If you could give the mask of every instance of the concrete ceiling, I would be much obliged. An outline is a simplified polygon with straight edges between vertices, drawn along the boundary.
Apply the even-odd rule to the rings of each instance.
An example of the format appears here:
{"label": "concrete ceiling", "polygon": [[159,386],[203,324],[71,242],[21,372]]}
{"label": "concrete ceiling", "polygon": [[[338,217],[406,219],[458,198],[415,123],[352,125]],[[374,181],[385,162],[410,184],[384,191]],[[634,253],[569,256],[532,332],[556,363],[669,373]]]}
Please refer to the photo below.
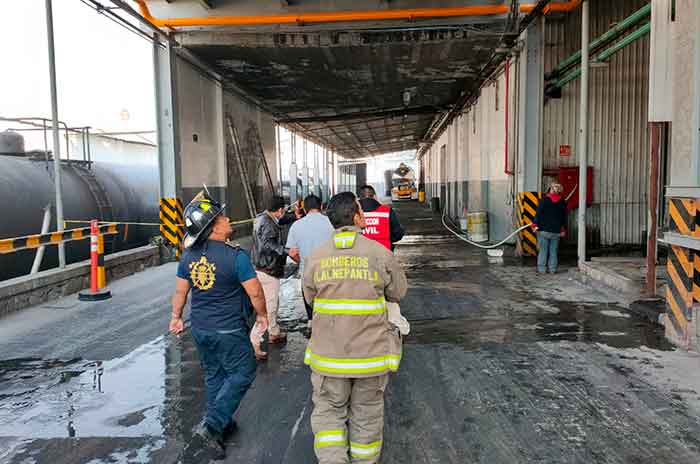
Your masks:
{"label": "concrete ceiling", "polygon": [[[362,23],[303,26],[293,25],[283,31],[266,29],[255,30],[226,27],[200,27],[177,31],[176,40],[220,73],[226,83],[249,95],[273,112],[278,121],[333,149],[346,158],[356,158],[418,148],[438,116],[449,110],[465,95],[477,89],[485,77],[484,69],[492,65],[496,49],[502,46],[505,37],[514,38],[508,15],[484,17],[463,17],[416,22],[396,21],[368,24],[361,30]],[[504,4],[503,0],[487,0],[482,2],[467,0],[468,4]],[[419,2],[426,6],[444,6],[438,2]],[[221,14],[213,9],[212,15]],[[304,2],[289,2],[298,5]]]}
{"label": "concrete ceiling", "polygon": [[492,55],[499,38],[491,34],[441,28],[414,31],[331,32],[263,35],[256,38],[227,33],[194,34],[180,40],[194,53],[217,69],[227,81],[231,81],[273,110],[284,123],[297,125],[347,157],[361,157],[417,147],[437,114],[446,111],[459,97],[463,91],[477,85],[481,69]]}

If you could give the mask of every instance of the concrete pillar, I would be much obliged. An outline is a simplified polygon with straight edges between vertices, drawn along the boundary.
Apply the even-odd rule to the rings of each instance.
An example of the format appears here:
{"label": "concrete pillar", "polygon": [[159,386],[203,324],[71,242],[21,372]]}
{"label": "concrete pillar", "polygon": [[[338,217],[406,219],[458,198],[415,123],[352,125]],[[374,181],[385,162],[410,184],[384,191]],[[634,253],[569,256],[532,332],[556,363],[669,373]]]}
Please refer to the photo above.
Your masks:
{"label": "concrete pillar", "polygon": [[178,125],[176,86],[175,80],[176,72],[175,53],[169,42],[162,46],[156,38],[153,49],[157,132],[160,187],[160,198],[181,198],[182,194],[181,167],[181,160]]}
{"label": "concrete pillar", "polygon": [[[691,163],[692,185],[700,185],[700,28],[696,22],[692,33],[693,55],[692,94],[691,138]],[[700,18],[700,2],[695,1],[694,9],[691,13],[696,19]]]}
{"label": "concrete pillar", "polygon": [[523,33],[524,47],[519,58],[519,97],[518,131],[517,184],[518,192],[537,191],[541,190],[542,166],[542,136],[544,89],[544,18],[539,18]]}

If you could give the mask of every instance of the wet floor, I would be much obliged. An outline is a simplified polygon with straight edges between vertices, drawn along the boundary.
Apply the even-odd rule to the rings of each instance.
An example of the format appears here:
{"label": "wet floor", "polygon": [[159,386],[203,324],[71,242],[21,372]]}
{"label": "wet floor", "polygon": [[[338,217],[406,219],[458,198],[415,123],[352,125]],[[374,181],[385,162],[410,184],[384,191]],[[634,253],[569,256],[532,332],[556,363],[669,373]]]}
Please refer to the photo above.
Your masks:
{"label": "wet floor", "polygon": [[[429,211],[412,202],[396,205],[408,233],[396,251],[409,276],[410,290],[401,306],[413,329],[405,339],[402,366],[388,389],[383,463],[615,463],[700,462],[700,409],[700,386],[673,384],[684,362],[663,337],[661,328],[633,316],[614,296],[582,285],[565,268],[557,275],[536,276],[531,265],[512,258],[494,260],[450,237]],[[163,336],[169,315],[168,299],[172,286],[153,286],[154,281],[170,281],[175,269],[164,267],[114,283],[114,302],[93,306],[78,305],[67,299],[0,321],[0,451],[0,463],[102,463],[173,462],[202,415],[204,393],[196,351],[190,336]],[[315,463],[309,420],[311,409],[308,369],[303,366],[305,315],[298,278],[291,267],[282,286],[280,320],[291,333],[287,345],[270,348],[270,359],[259,366],[258,375],[238,414],[240,429],[227,447],[229,463]],[[133,327],[126,322],[133,317],[140,321]]]}

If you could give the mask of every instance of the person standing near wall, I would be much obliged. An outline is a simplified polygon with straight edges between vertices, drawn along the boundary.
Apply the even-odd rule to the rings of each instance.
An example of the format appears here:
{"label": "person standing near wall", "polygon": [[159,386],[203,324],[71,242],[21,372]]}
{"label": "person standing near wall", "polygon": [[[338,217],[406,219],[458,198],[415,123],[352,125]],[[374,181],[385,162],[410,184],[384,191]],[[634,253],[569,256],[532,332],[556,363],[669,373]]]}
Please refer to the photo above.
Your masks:
{"label": "person standing near wall", "polygon": [[550,273],[556,273],[558,265],[558,249],[560,238],[565,237],[566,233],[567,216],[566,201],[562,196],[563,186],[558,183],[552,183],[548,193],[540,202],[532,225],[533,230],[537,231],[538,235],[538,252],[537,273],[545,273],[548,269]]}
{"label": "person standing near wall", "polygon": [[267,209],[256,216],[253,228],[253,262],[255,266],[258,278],[262,285],[265,295],[268,319],[269,344],[282,343],[286,340],[286,333],[282,332],[277,321],[279,302],[280,279],[284,276],[284,269],[288,253],[282,242],[280,226],[280,220],[285,214],[285,202],[283,198],[274,195]]}

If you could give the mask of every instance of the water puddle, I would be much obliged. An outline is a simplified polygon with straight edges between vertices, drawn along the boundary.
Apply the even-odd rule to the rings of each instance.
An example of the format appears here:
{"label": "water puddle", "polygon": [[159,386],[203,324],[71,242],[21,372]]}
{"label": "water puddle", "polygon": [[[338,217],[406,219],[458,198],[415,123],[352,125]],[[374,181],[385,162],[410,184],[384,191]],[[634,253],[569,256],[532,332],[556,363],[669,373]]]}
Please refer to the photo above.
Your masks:
{"label": "water puddle", "polygon": [[139,348],[125,357],[103,362],[76,359],[63,361],[59,360],[16,359],[0,362],[0,436],[18,436],[40,438],[89,436],[132,437],[137,436],[159,436],[164,434],[164,425],[161,415],[168,385],[166,381],[167,345],[163,337]]}
{"label": "water puddle", "polygon": [[[615,348],[634,348],[645,346],[653,349],[669,351],[675,349],[665,338],[663,328],[632,315],[614,305],[594,305],[585,302],[571,303],[556,301],[546,301],[540,305],[530,304],[532,311],[527,312],[520,309],[516,311],[497,313],[491,311],[486,314],[472,317],[450,319],[449,321],[437,320],[415,321],[411,322],[411,335],[403,341],[408,344],[421,344],[444,343],[461,345],[469,350],[477,350],[488,344],[503,344],[564,341],[575,342],[598,343]],[[555,310],[543,310],[544,305]]]}
{"label": "water puddle", "polygon": [[[204,410],[204,387],[196,347],[188,331],[180,337],[166,335],[140,347],[123,357],[106,361],[77,359],[49,360],[27,358],[0,361],[0,436],[15,436],[33,438],[90,437],[173,437],[186,440],[201,417],[190,413]],[[279,318],[281,325],[290,331],[299,331],[306,327],[306,314],[301,295],[301,286],[298,278],[290,277],[282,281]],[[269,369],[285,369],[294,367],[281,355],[271,360],[265,365]],[[294,346],[295,350],[302,352],[304,348]]]}

